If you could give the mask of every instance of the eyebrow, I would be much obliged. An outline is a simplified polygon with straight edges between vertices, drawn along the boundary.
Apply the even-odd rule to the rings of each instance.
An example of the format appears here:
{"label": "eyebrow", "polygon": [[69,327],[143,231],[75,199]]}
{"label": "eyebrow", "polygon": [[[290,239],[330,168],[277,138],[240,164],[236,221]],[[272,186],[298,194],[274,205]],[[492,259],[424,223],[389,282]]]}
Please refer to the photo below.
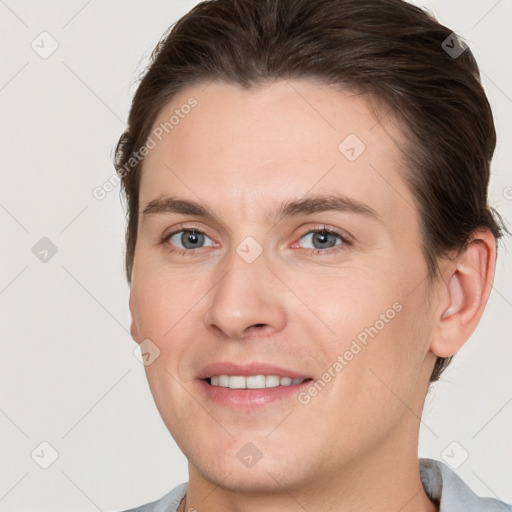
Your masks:
{"label": "eyebrow", "polygon": [[[325,194],[323,195],[311,195],[295,200],[290,200],[283,203],[277,208],[267,213],[266,217],[271,222],[278,222],[285,218],[312,214],[320,212],[346,212],[358,214],[377,221],[382,221],[381,216],[371,207],[359,201],[340,194]],[[161,196],[148,202],[142,212],[143,220],[151,215],[175,213],[199,217],[211,220],[217,219],[217,215],[201,204],[196,202],[169,196]]]}

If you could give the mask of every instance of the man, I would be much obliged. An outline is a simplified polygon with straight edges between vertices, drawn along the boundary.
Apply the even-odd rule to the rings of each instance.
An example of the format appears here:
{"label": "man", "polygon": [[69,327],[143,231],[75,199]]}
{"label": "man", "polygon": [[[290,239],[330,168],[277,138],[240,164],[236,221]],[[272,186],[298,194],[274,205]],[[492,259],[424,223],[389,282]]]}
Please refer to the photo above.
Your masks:
{"label": "man", "polygon": [[489,167],[496,141],[492,114],[470,50],[450,31],[418,9],[400,0],[217,0],[201,3],[175,25],[159,44],[134,97],[126,130],[118,143],[116,163],[128,204],[126,268],[131,290],[132,337],[148,355],[146,375],[157,406],[166,426],[189,461],[189,481],[139,511],[355,511],[500,511],[512,508],[499,500],[478,497],[445,464],[417,456],[420,419],[427,390],[476,328],[490,293],[496,261],[496,242],[502,234],[498,215],[487,206]]}

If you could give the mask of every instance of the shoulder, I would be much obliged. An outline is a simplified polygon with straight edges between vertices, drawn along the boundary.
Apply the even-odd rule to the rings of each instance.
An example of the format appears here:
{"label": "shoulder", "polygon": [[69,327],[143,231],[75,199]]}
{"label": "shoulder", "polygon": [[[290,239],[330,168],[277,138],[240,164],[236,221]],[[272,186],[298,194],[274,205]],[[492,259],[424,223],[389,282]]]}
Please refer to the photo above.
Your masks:
{"label": "shoulder", "polygon": [[423,486],[427,495],[432,499],[440,504],[440,512],[512,512],[512,505],[506,503],[497,499],[491,498],[483,498],[476,495],[462,479],[448,466],[442,462],[433,459],[423,458],[419,458],[419,464],[420,474]]}
{"label": "shoulder", "polygon": [[176,512],[177,509],[187,490],[187,483],[182,483],[161,498],[157,500],[123,512]]}

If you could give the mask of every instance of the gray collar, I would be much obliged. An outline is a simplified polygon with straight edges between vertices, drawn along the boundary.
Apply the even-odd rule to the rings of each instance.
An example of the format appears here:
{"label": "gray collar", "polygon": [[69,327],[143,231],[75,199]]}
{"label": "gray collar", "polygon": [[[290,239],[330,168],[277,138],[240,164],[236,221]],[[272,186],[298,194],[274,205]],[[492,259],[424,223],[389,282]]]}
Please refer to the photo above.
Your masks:
{"label": "gray collar", "polygon": [[433,502],[440,505],[440,512],[512,512],[512,506],[493,498],[479,498],[452,469],[444,463],[433,459],[425,458],[419,458],[419,468],[421,480],[426,494]]}

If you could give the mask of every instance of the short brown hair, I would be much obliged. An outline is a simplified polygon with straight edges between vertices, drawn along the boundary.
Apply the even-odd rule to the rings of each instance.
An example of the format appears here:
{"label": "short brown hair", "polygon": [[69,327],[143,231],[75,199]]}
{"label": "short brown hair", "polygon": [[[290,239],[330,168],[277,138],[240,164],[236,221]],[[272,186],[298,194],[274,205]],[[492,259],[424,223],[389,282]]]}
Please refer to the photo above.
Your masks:
{"label": "short brown hair", "polygon": [[[404,177],[414,197],[421,219],[422,247],[431,280],[438,275],[437,259],[465,247],[472,232],[480,228],[489,229],[498,240],[502,233],[503,224],[500,216],[487,202],[490,163],[495,149],[496,137],[491,108],[480,82],[478,65],[468,47],[459,55],[450,54],[445,47],[465,48],[450,29],[438,23],[432,15],[402,0],[211,0],[201,2],[172,26],[154,50],[148,67],[133,98],[126,131],[121,136],[116,149],[115,166],[122,179],[122,186],[127,202],[126,256],[125,261],[127,279],[130,284],[137,234],[140,177],[144,160],[132,158],[145,144],[157,116],[163,107],[185,86],[213,80],[237,84],[247,89],[271,80],[307,78],[362,93],[386,106],[394,117],[402,121],[409,142],[406,153],[407,171]],[[436,381],[450,361],[450,357],[437,359],[430,381]]]}

